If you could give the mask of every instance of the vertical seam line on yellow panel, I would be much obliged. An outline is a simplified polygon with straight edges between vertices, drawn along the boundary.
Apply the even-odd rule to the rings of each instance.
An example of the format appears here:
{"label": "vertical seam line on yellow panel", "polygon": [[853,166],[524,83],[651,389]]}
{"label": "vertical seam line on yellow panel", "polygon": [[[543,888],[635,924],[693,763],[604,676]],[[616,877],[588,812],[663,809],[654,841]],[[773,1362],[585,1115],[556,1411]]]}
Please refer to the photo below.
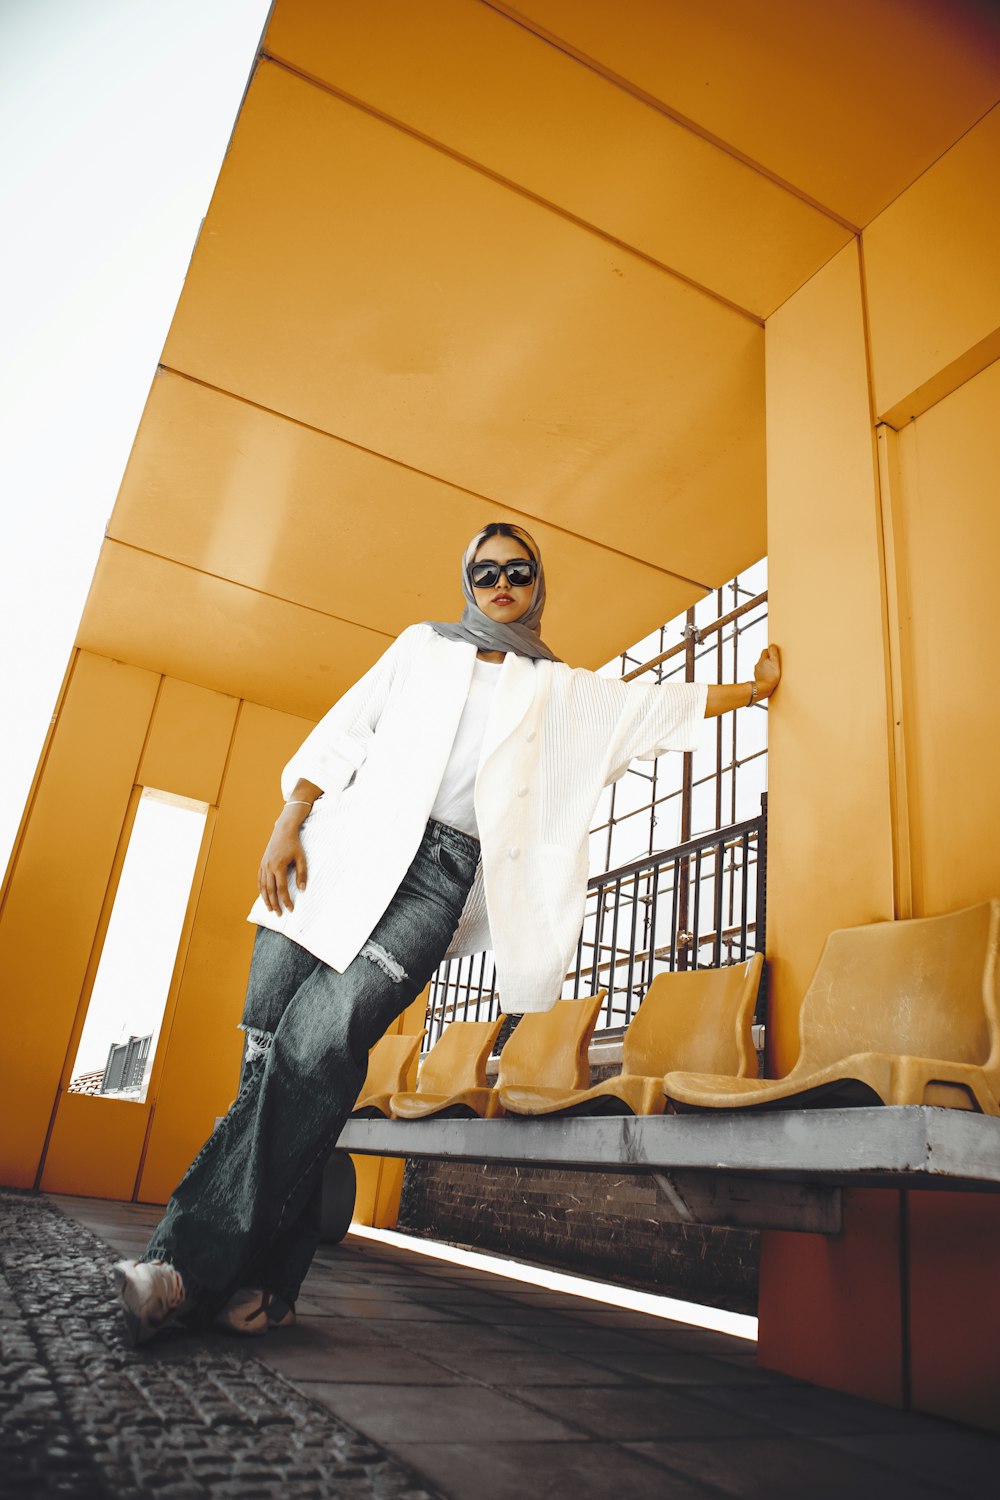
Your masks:
{"label": "vertical seam line on yellow panel", "polygon": [[[877,511],[876,527],[885,685],[888,784],[890,803],[892,896],[894,918],[913,916],[913,876],[910,843],[910,814],[905,765],[905,723],[903,719],[902,665],[898,642],[899,587],[893,518],[886,508],[892,506],[892,492],[887,493],[889,476],[888,453],[884,476],[880,454],[871,329],[863,241],[861,234],[856,239],[873,472]],[[896,607],[896,622],[892,617],[893,600]]]}

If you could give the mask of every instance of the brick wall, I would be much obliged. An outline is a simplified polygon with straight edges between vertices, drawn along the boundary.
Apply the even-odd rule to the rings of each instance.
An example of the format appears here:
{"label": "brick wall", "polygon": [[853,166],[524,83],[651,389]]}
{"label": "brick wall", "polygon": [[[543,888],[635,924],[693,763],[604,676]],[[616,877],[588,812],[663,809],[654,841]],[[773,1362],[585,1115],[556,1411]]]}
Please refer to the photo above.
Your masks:
{"label": "brick wall", "polygon": [[669,1206],[661,1189],[652,1177],[425,1160],[407,1163],[398,1223],[405,1232],[480,1249],[510,1254],[521,1259],[617,1283],[746,1312],[756,1311],[759,1233],[749,1230],[685,1225],[669,1222]]}

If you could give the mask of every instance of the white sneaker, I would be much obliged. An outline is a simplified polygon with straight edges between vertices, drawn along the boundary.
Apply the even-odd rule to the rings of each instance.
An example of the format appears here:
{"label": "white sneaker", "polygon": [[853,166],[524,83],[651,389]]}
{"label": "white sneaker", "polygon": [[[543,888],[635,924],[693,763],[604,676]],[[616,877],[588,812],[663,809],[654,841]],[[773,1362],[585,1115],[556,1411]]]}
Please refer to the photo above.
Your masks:
{"label": "white sneaker", "polygon": [[125,1259],[112,1267],[114,1290],[121,1304],[129,1340],[134,1347],[147,1341],[188,1306],[189,1302],[181,1275],[172,1265],[162,1261],[139,1262]]}
{"label": "white sneaker", "polygon": [[254,1336],[263,1335],[270,1328],[294,1326],[295,1320],[295,1310],[289,1303],[260,1288],[239,1288],[213,1320],[216,1325],[241,1335]]}

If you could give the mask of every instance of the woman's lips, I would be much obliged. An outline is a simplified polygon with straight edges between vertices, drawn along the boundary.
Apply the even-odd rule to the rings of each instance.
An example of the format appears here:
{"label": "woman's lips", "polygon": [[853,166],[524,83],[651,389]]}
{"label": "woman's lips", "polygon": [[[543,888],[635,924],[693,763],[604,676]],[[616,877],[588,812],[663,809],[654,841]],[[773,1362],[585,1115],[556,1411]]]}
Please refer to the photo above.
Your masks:
{"label": "woman's lips", "polygon": [[514,602],[512,596],[508,595],[498,595],[493,598],[491,602],[495,605],[499,605],[510,604]]}

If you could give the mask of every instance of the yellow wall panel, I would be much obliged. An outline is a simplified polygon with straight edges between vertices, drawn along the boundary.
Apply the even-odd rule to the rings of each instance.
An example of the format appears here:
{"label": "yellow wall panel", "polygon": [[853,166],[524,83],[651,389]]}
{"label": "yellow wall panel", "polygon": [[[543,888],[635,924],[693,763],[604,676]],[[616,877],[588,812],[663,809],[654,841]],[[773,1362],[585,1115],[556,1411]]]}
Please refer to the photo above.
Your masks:
{"label": "yellow wall panel", "polygon": [[921,5],[909,0],[776,0],[750,8],[744,0],[716,0],[704,7],[682,0],[522,0],[510,6],[501,0],[501,9],[523,16],[782,178],[858,227],[867,223],[997,101],[1000,72],[1000,11],[993,0],[945,0]]}
{"label": "yellow wall panel", "polygon": [[81,651],[77,657],[8,887],[0,924],[0,1025],[7,1037],[16,1039],[0,1100],[0,1182],[15,1186],[33,1186],[118,844],[159,683],[157,675]]}
{"label": "yellow wall panel", "polygon": [[265,43],[268,54],[372,106],[598,228],[761,317],[769,313],[847,241],[849,231],[751,167],[630,94],[479,0],[362,0],[319,7],[310,0],[281,0],[271,19]]}
{"label": "yellow wall panel", "polygon": [[137,1196],[143,1201],[163,1203],[212,1129],[216,1117],[225,1113],[237,1090],[243,1035],[237,1028],[241,1016],[255,928],[244,920],[257,893],[256,874],[260,857],[280,807],[279,770],[312,726],[306,721],[245,703],[240,713],[173,1018],[150,1137]]}
{"label": "yellow wall panel", "polygon": [[907,603],[905,673],[906,733],[916,914],[932,915],[1000,895],[1000,799],[997,794],[1000,701],[996,689],[1000,641],[996,573],[1000,547],[1000,508],[997,503],[997,476],[1000,471],[1000,361],[912,423],[900,435],[900,491],[897,515],[897,550]]}
{"label": "yellow wall panel", "polygon": [[108,540],[103,547],[78,634],[78,644],[92,651],[123,656],[129,661],[227,695],[242,696],[283,711],[303,714],[314,720],[383,653],[394,637],[312,610],[302,608],[267,595]]}
{"label": "yellow wall panel", "polygon": [[352,1222],[368,1225],[375,1225],[379,1203],[379,1189],[382,1172],[382,1158],[356,1155],[351,1157],[355,1170],[356,1187]]}
{"label": "yellow wall panel", "polygon": [[[367,1156],[352,1156],[356,1175],[356,1194],[352,1221],[381,1228],[395,1228],[397,1221],[406,1162],[404,1158],[386,1158]],[[389,1029],[387,1034],[414,1035],[424,1032],[429,992],[428,985]],[[415,1086],[419,1058],[414,1058],[403,1086],[409,1090]]]}
{"label": "yellow wall panel", "polygon": [[996,108],[867,228],[863,237],[877,415],[897,429],[1000,356],[1000,107]]}
{"label": "yellow wall panel", "polygon": [[755,322],[444,154],[267,62],[255,74],[163,354],[166,365],[239,396],[704,584],[720,583],[764,551],[762,330]]}
{"label": "yellow wall panel", "polygon": [[238,700],[167,677],[161,688],[138,776],[140,784],[211,804],[216,802],[238,708]]}
{"label": "yellow wall panel", "polygon": [[406,1158],[380,1158],[381,1167],[371,1223],[375,1227],[392,1229],[396,1226],[406,1163]]}
{"label": "yellow wall panel", "polygon": [[132,1198],[152,1104],[65,1093],[60,1096],[58,1111],[46,1153],[40,1185],[41,1191],[127,1200]]}
{"label": "yellow wall panel", "polygon": [[[199,612],[190,594],[203,589],[212,602],[220,585],[187,579],[182,620],[172,590],[159,587],[155,615],[145,605],[156,564],[133,558],[140,582],[127,593],[120,585],[111,594],[102,579],[87,607],[87,639],[96,639],[97,618],[106,610],[133,653],[144,642],[144,661],[168,661],[192,675],[194,654],[178,657],[181,640],[201,649],[200,670],[218,673],[226,660],[229,690],[260,699],[259,679],[266,665],[286,696],[317,670],[289,640],[287,624],[273,625],[282,600],[371,627],[373,647],[417,620],[457,618],[463,606],[458,564],[468,540],[486,520],[507,517],[527,526],[543,548],[549,585],[544,632],[554,650],[577,665],[597,666],[694,602],[702,591],[655,567],[476,496],[174,374],[163,373],[154,385],[108,532],[111,539],[244,586],[236,603],[251,607],[255,588],[262,618],[251,650],[232,650],[213,613]],[[348,683],[340,672],[321,687],[334,696]],[[150,654],[151,635],[163,639],[163,655]],[[316,716],[329,705],[312,697],[307,701]],[[122,620],[117,612],[129,598],[133,615]],[[108,647],[116,638],[105,628],[99,638]],[[580,597],[600,604],[581,611]]]}
{"label": "yellow wall panel", "polygon": [[797,1010],[829,930],[893,916],[887,693],[879,564],[878,501],[868,399],[858,251],[851,245],[767,323],[769,551],[769,611],[772,637],[783,646],[785,676],[769,716],[768,952],[771,965],[769,1051],[776,1074],[786,1073],[797,1056]]}

